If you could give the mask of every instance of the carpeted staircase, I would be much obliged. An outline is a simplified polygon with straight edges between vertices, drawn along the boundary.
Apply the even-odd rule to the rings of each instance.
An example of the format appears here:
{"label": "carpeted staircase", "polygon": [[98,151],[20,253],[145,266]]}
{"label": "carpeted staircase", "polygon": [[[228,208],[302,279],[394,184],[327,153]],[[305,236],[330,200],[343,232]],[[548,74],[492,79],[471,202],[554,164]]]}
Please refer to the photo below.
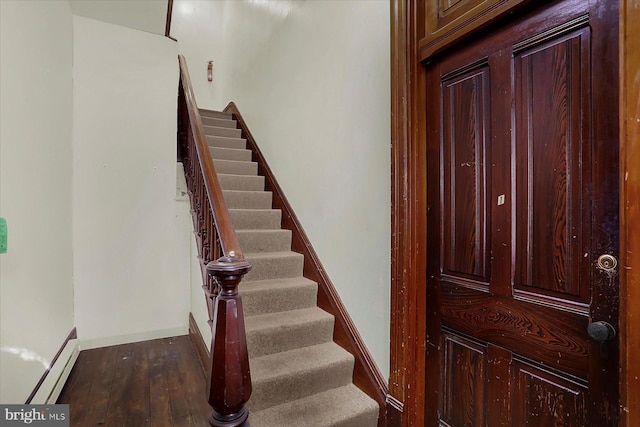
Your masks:
{"label": "carpeted staircase", "polygon": [[325,426],[376,427],[379,409],[376,402],[352,384],[354,359],[352,355],[333,342],[334,317],[317,307],[317,284],[303,277],[303,255],[291,251],[291,232],[280,228],[281,211],[272,209],[272,194],[264,190],[264,177],[258,175],[257,163],[252,162],[252,154],[230,114],[204,110],[200,110],[209,146],[241,248],[253,268],[241,282],[240,291],[243,300],[253,391],[249,404],[251,427],[321,427]]}

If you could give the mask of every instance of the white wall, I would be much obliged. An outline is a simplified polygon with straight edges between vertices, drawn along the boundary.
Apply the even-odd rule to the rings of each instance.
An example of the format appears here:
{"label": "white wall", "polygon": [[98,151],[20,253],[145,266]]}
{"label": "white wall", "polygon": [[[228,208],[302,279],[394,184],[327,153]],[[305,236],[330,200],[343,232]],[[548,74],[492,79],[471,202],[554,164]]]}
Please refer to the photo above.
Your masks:
{"label": "white wall", "polygon": [[153,33],[161,35],[165,34],[166,19],[169,0],[69,0],[74,15],[81,16],[130,28]]}
{"label": "white wall", "polygon": [[190,244],[183,203],[176,201],[176,105],[178,81],[177,48],[175,42],[163,37],[85,18],[73,16],[74,37],[73,214],[73,236],[76,321],[79,337],[88,347],[186,332],[189,308],[189,262]]}
{"label": "white wall", "polygon": [[[389,371],[390,241],[390,108],[389,1],[235,1],[201,2],[189,0],[175,0],[171,31],[189,64],[199,106],[221,109],[230,101],[235,101],[250,127],[348,310],[385,377]],[[214,83],[206,83],[206,60],[214,60]]]}
{"label": "white wall", "polygon": [[0,216],[7,218],[9,235],[8,252],[0,255],[0,403],[24,403],[26,399],[73,327],[72,250],[72,199],[70,190],[72,177],[72,16],[68,2],[38,1],[13,1],[1,0],[0,8]]}

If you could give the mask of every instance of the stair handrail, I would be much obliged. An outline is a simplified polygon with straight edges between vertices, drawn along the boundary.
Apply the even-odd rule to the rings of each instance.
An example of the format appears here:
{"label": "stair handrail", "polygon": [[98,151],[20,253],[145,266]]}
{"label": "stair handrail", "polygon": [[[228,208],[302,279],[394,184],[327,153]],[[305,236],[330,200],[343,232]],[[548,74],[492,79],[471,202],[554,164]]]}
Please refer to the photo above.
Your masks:
{"label": "stair handrail", "polygon": [[205,178],[205,185],[209,200],[213,201],[211,208],[215,219],[215,224],[219,237],[221,247],[225,256],[234,259],[244,259],[244,257],[236,236],[224,198],[222,190],[218,180],[213,161],[210,155],[201,117],[195,99],[187,66],[186,61],[183,55],[179,55],[182,85],[186,99],[190,121],[195,137],[196,147],[203,174]]}
{"label": "stair handrail", "polygon": [[212,333],[210,364],[208,368],[207,398],[212,410],[208,420],[210,425],[216,427],[235,427],[248,426],[248,411],[245,405],[249,399],[252,389],[248,358],[242,303],[238,290],[238,286],[244,275],[250,271],[251,265],[244,257],[238,241],[215,169],[184,56],[179,54],[180,78],[178,100],[178,159],[183,161],[201,267]]}

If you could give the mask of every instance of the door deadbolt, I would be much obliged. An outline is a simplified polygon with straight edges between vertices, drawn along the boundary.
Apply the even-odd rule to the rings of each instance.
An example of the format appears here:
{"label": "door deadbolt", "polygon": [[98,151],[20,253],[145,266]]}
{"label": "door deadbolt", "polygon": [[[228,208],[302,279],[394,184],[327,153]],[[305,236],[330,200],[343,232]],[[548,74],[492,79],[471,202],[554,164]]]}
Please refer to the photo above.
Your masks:
{"label": "door deadbolt", "polygon": [[600,268],[606,271],[610,271],[614,270],[617,266],[617,259],[612,255],[608,254],[604,254],[598,257],[597,263]]}

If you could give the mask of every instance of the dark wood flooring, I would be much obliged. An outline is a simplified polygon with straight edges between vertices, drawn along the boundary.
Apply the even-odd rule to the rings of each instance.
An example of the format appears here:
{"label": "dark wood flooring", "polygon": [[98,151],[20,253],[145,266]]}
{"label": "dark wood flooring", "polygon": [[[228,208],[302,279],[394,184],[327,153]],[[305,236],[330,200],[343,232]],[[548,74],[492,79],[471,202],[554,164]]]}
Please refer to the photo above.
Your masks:
{"label": "dark wood flooring", "polygon": [[86,427],[99,425],[111,427],[166,426],[208,426],[207,417],[211,410],[206,401],[206,385],[205,377],[189,336],[174,337],[82,351],[57,402],[70,405],[70,426]]}

